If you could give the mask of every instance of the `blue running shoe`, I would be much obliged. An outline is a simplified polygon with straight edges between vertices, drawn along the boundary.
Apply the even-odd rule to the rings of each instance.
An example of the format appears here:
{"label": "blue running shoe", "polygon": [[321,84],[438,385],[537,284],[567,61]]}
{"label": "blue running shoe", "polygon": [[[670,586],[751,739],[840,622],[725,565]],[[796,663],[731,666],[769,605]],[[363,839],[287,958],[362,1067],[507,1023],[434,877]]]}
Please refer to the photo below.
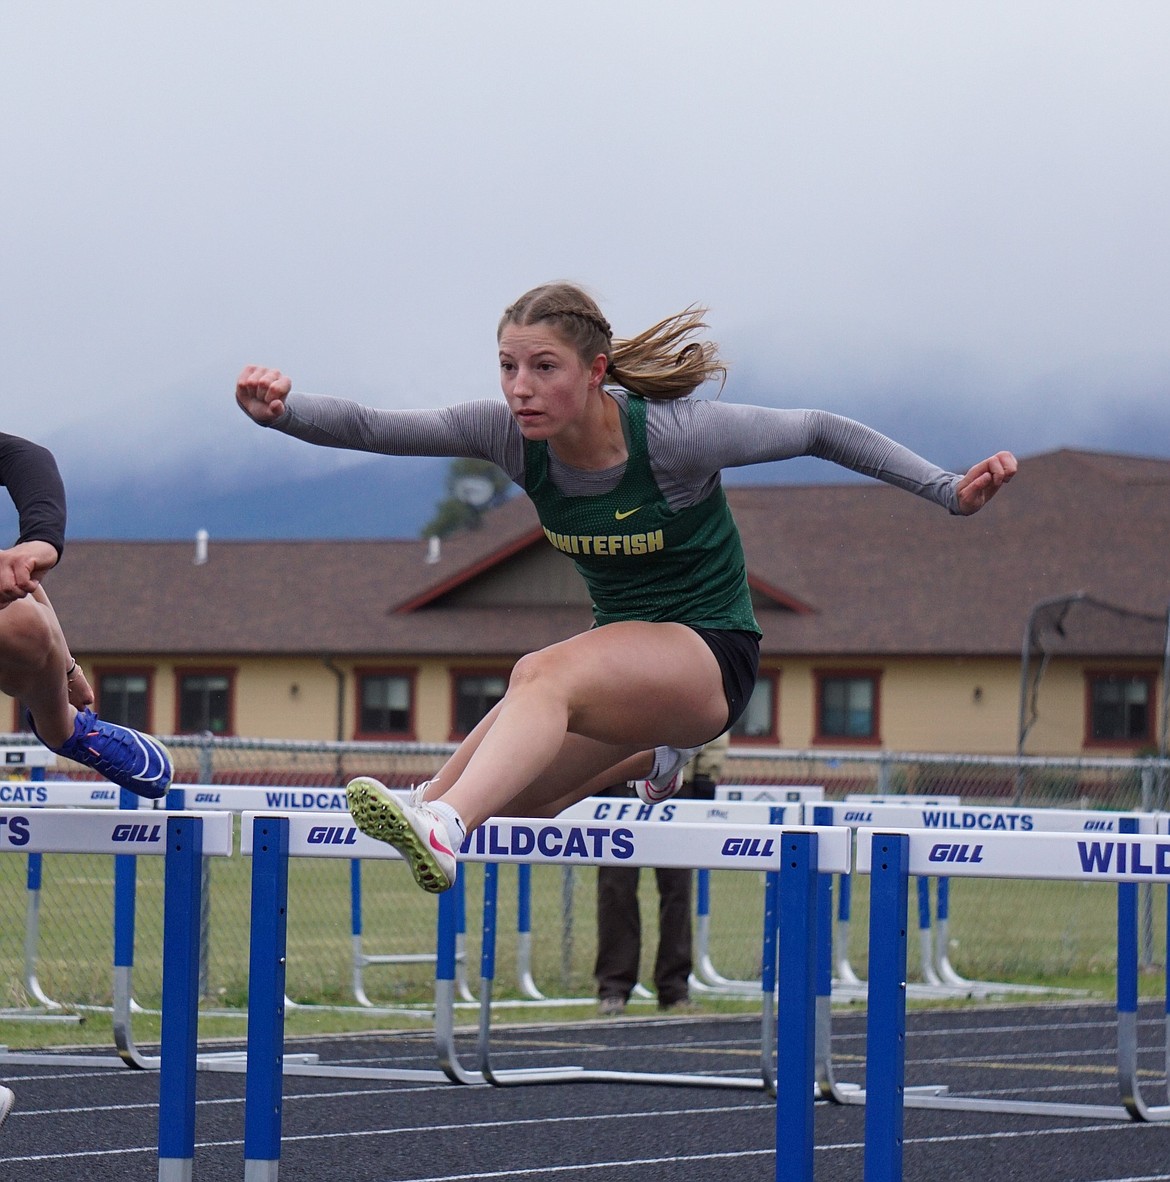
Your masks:
{"label": "blue running shoe", "polygon": [[[172,759],[165,746],[156,739],[132,729],[99,719],[89,708],[78,712],[72,736],[61,746],[49,749],[60,755],[91,768],[112,782],[142,797],[156,799],[165,796],[173,775]],[[26,718],[35,735],[36,731],[31,714],[26,712]]]}

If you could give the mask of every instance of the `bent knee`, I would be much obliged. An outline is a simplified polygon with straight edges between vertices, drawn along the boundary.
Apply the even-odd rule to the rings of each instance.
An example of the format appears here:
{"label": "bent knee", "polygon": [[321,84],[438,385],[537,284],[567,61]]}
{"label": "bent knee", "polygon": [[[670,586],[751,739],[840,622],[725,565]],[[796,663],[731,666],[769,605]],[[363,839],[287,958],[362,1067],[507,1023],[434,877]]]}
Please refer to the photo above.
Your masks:
{"label": "bent knee", "polygon": [[525,688],[537,685],[548,686],[555,678],[559,680],[562,675],[564,662],[558,660],[545,649],[523,655],[513,666],[509,680],[509,690]]}
{"label": "bent knee", "polygon": [[6,605],[0,616],[0,666],[41,667],[47,663],[59,632],[55,619],[45,611],[35,599],[27,597]]}
{"label": "bent knee", "polygon": [[8,604],[0,616],[0,657],[19,652],[24,658],[44,654],[46,649],[51,648],[59,633],[59,624],[31,595]]}

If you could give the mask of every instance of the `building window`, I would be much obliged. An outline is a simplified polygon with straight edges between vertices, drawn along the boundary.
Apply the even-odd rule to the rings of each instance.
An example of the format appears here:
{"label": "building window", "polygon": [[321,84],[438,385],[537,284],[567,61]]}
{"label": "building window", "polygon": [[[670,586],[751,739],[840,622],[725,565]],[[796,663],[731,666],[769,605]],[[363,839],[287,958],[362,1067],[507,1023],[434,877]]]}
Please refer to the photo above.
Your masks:
{"label": "building window", "polygon": [[180,674],[178,680],[178,733],[211,733],[217,735],[225,735],[233,733],[232,714],[232,676],[229,672],[193,671]]}
{"label": "building window", "polygon": [[503,672],[482,672],[453,674],[453,720],[452,739],[464,738],[504,696],[508,683],[508,674]]}
{"label": "building window", "polygon": [[1087,744],[1139,744],[1153,741],[1151,726],[1153,695],[1153,678],[1147,675],[1124,673],[1094,673],[1088,675],[1088,725]]}
{"label": "building window", "polygon": [[778,741],[777,712],[776,708],[778,675],[761,672],[746,708],[731,730],[732,737],[737,740],[760,741]]}
{"label": "building window", "polygon": [[142,731],[150,731],[150,699],[151,679],[149,673],[141,672],[118,671],[114,672],[98,672],[96,679],[96,711],[105,720]]}
{"label": "building window", "polygon": [[834,671],[817,673],[817,741],[874,742],[878,741],[878,676],[871,673],[845,673]]}
{"label": "building window", "polygon": [[413,733],[412,713],[413,699],[413,676],[406,674],[376,673],[358,674],[358,733],[363,736],[381,736],[410,737]]}

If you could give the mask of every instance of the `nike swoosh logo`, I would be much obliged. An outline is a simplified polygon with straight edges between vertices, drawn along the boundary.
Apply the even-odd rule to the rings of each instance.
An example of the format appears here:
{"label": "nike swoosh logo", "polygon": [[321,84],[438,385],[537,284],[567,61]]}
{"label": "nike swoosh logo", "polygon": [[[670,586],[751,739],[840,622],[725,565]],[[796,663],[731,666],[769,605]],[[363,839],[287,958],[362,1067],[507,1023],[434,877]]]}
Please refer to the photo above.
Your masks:
{"label": "nike swoosh logo", "polygon": [[627,511],[615,511],[615,520],[621,521],[638,512],[643,506],[639,506],[635,508]]}
{"label": "nike swoosh logo", "polygon": [[453,851],[447,848],[440,842],[436,840],[433,830],[429,833],[429,843],[432,848],[437,851],[448,856],[454,857]]}

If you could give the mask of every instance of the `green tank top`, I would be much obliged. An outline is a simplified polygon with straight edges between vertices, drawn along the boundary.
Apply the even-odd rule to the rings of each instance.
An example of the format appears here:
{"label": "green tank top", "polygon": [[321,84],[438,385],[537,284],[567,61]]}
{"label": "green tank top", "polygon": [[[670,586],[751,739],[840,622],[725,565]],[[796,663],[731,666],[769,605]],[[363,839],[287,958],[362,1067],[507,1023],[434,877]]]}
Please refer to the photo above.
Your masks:
{"label": "green tank top", "polygon": [[669,621],[715,629],[738,629],[761,634],[751,606],[741,540],[720,485],[702,503],[672,511],[654,480],[646,445],[644,400],[630,394],[627,409],[629,455],[621,481],[612,492],[593,496],[565,496],[554,487],[548,472],[548,448],[546,442],[525,441],[525,489],[536,508],[546,536],[553,546],[571,557],[588,585],[598,625],[620,620]]}

